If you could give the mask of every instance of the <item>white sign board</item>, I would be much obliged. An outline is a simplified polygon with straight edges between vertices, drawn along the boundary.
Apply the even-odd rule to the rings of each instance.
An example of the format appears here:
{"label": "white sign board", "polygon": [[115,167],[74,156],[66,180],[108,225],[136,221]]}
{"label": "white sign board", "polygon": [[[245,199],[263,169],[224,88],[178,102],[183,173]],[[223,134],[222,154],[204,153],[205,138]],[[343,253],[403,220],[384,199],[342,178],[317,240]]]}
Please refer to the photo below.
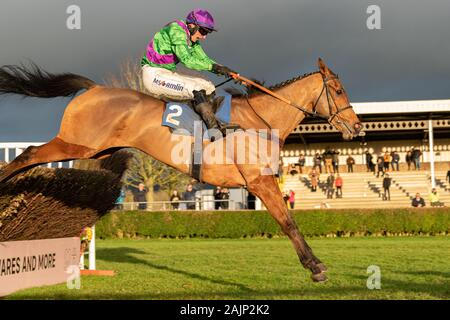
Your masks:
{"label": "white sign board", "polygon": [[22,241],[0,242],[0,297],[21,289],[45,285],[51,285],[66,282],[70,275],[67,271],[73,270],[74,266],[78,268],[80,257],[80,239],[77,237],[66,238]]}

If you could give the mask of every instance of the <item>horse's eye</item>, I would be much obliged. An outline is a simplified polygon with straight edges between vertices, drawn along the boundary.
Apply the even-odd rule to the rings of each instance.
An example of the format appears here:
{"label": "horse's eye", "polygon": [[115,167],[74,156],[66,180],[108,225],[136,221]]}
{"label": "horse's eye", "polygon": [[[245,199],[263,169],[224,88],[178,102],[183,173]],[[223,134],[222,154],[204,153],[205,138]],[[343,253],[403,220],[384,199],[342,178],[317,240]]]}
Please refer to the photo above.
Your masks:
{"label": "horse's eye", "polygon": [[342,94],[343,91],[340,89],[336,91],[338,95]]}

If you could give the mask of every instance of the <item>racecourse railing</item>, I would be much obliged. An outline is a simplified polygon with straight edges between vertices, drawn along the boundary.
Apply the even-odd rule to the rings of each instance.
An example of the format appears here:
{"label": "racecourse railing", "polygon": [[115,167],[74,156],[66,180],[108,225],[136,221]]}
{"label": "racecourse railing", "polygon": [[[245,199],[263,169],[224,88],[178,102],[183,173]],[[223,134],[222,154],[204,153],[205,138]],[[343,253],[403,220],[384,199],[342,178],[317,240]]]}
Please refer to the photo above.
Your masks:
{"label": "racecourse railing", "polygon": [[[39,146],[45,144],[45,142],[8,142],[6,143],[0,143],[0,160],[8,163],[14,160],[18,156],[27,148],[30,146]],[[60,168],[64,167],[73,168],[73,161],[68,161],[66,162],[60,162],[50,163],[43,165],[49,168],[55,167]]]}
{"label": "racecourse railing", "polygon": [[122,210],[126,211],[129,210],[156,211],[189,210],[202,210],[206,211],[213,210],[237,210],[248,209],[249,204],[254,210],[254,203],[249,203],[243,206],[242,202],[236,202],[235,200],[227,199],[221,200],[198,200],[186,201],[182,200],[174,202],[168,201],[133,202],[128,202],[116,203],[114,210]]}

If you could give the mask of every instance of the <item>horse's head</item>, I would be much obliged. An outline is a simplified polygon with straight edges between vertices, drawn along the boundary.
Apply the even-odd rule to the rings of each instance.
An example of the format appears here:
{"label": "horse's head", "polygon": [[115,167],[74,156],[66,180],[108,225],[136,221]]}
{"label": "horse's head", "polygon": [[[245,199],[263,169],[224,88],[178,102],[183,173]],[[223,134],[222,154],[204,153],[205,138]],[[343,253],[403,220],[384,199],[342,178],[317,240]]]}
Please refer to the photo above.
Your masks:
{"label": "horse's head", "polygon": [[341,132],[345,140],[349,140],[359,135],[363,135],[362,128],[362,124],[353,110],[346,92],[338,76],[329,69],[321,58],[318,58],[318,65],[323,81],[323,86],[319,96],[315,102],[314,106],[315,112],[327,118],[328,122]]}

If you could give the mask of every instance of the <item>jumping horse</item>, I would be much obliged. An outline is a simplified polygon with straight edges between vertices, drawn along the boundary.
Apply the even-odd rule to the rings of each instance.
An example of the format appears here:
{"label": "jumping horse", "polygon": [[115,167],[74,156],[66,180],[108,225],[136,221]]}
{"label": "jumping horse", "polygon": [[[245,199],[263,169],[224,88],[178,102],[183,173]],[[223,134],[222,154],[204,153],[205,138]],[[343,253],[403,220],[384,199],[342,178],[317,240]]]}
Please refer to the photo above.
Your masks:
{"label": "jumping horse", "polygon": [[[55,138],[42,146],[30,146],[19,156],[0,171],[0,183],[10,179],[18,173],[44,163],[78,159],[101,158],[106,157],[123,148],[135,148],[184,173],[190,173],[190,164],[185,162],[174,162],[171,152],[177,142],[169,128],[160,125],[166,103],[136,90],[105,87],[82,76],[69,73],[53,74],[43,71],[35,66],[29,67],[8,65],[0,68],[0,94],[17,94],[25,96],[50,98],[60,96],[74,96],[65,110],[59,132]],[[344,139],[349,140],[358,135],[362,127],[360,122],[353,110],[346,92],[338,76],[329,69],[323,60],[318,58],[319,71],[286,81],[271,88],[277,95],[289,99],[290,103],[260,92],[254,93],[247,96],[233,97],[231,111],[231,122],[237,124],[243,129],[278,129],[278,144],[282,147],[286,138],[307,115],[322,117],[341,132]],[[303,267],[312,271],[311,278],[315,281],[326,281],[326,267],[313,253],[299,230],[284,201],[274,174],[261,174],[267,163],[241,163],[234,158],[224,164],[204,163],[201,168],[202,180],[207,184],[231,187],[246,186],[249,191],[258,197],[291,241]],[[214,143],[227,143],[221,140],[212,141],[203,141],[204,146]],[[254,148],[245,152],[258,153]],[[243,131],[237,131],[235,135],[243,134]],[[87,90],[75,97],[82,89]]]}

